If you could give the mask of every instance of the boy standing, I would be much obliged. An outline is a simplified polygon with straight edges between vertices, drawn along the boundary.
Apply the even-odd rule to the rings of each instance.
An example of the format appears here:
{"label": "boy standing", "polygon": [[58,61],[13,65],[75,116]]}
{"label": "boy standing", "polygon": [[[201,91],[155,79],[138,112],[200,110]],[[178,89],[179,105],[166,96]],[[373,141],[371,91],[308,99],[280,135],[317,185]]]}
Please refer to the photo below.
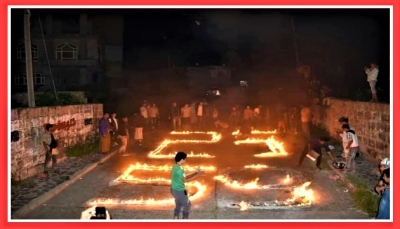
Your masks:
{"label": "boy standing", "polygon": [[346,134],[347,141],[346,139],[347,144],[345,147],[346,151],[347,149],[349,153],[347,160],[346,165],[347,170],[343,171],[346,173],[348,171],[352,172],[353,174],[355,171],[355,158],[359,149],[358,139],[357,136],[353,130],[350,130],[350,126],[348,124],[344,124],[343,126],[342,124],[342,129]]}
{"label": "boy standing", "polygon": [[191,204],[188,195],[185,185],[185,182],[196,178],[201,175],[201,171],[198,167],[194,173],[186,174],[182,166],[185,162],[187,157],[187,154],[183,152],[178,152],[175,157],[175,162],[176,162],[172,168],[171,175],[171,193],[175,199],[174,219],[179,219],[180,212],[182,211],[182,219],[189,219],[189,213]]}

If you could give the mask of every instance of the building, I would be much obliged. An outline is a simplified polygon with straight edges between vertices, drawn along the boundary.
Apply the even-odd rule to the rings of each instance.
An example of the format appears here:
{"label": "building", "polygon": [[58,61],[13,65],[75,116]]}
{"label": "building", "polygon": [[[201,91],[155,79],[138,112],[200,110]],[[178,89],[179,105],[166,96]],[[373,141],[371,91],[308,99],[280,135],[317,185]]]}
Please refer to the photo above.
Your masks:
{"label": "building", "polygon": [[[31,35],[34,85],[35,92],[53,91],[55,87],[56,91],[77,90],[81,90],[90,85],[95,85],[105,81],[114,76],[120,74],[122,68],[123,54],[123,15],[113,15],[103,11],[65,10],[31,10]],[[12,41],[16,40],[18,42],[12,43],[12,68],[11,75],[12,93],[23,92],[27,91],[27,83],[25,63],[25,49],[23,29],[23,23],[19,23],[17,27],[13,25],[13,29],[19,30],[13,34]],[[18,16],[23,18],[23,14],[17,14]]]}
{"label": "building", "polygon": [[201,91],[207,90],[211,88],[218,87],[223,87],[231,85],[231,72],[230,68],[221,66],[207,66],[203,67],[186,67],[186,76],[188,80],[189,87],[195,90],[203,90]]}

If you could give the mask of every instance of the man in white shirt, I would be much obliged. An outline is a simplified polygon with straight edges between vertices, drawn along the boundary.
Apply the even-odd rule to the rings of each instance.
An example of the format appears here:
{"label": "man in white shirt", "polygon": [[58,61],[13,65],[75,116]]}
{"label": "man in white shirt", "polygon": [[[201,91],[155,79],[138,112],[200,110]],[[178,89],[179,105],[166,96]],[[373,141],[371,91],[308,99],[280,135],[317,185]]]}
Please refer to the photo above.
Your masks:
{"label": "man in white shirt", "polygon": [[200,128],[203,128],[204,126],[204,119],[203,121],[204,113],[204,109],[203,102],[200,102],[197,108],[197,112],[198,124]]}
{"label": "man in white shirt", "polygon": [[369,68],[367,67],[365,67],[365,72],[367,75],[367,80],[369,83],[371,90],[372,94],[372,98],[370,102],[378,102],[377,97],[376,85],[379,71],[378,67],[380,67],[377,64],[373,63],[371,63]]}
{"label": "man in white shirt", "polygon": [[347,124],[343,124],[342,127],[343,131],[346,132],[347,142],[346,150],[347,148],[349,151],[349,155],[346,164],[346,169],[344,172],[350,171],[350,172],[354,173],[355,171],[355,159],[356,155],[359,150],[359,144],[357,136],[353,130],[350,130],[350,126]]}

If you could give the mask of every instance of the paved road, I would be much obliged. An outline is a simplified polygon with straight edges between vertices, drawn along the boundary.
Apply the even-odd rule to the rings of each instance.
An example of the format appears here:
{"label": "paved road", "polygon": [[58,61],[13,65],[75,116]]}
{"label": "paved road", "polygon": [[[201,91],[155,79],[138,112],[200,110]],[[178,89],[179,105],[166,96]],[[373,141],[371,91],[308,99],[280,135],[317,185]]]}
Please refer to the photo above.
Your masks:
{"label": "paved road", "polygon": [[[286,157],[260,159],[252,155],[269,150],[263,145],[233,145],[234,138],[227,132],[219,142],[207,144],[176,144],[166,148],[162,153],[167,153],[182,150],[188,152],[200,153],[204,152],[216,156],[209,159],[191,158],[187,160],[188,165],[214,165],[218,170],[214,172],[207,172],[207,175],[199,179],[201,183],[206,185],[207,189],[203,198],[193,201],[191,219],[368,219],[369,217],[356,209],[350,196],[343,184],[328,179],[329,170],[315,171],[313,163],[307,159],[301,168],[295,167],[298,156],[297,152],[302,143],[294,136],[288,136],[283,139],[276,138],[285,143],[285,149],[291,154]],[[118,177],[130,164],[141,163],[146,163],[150,165],[172,165],[173,161],[169,159],[150,159],[146,156],[166,135],[162,134],[152,133],[152,138],[144,147],[131,146],[127,156],[117,155],[95,169],[38,208],[27,215],[25,219],[79,219],[81,212],[89,206],[88,201],[95,200],[99,198],[115,198],[121,200],[147,198],[163,199],[170,198],[169,187],[164,185],[121,184],[110,186],[110,182]],[[215,175],[228,174],[231,178],[246,182],[259,178],[259,184],[272,184],[280,182],[276,179],[284,178],[288,170],[300,174],[295,182],[311,181],[315,199],[312,207],[287,207],[283,209],[272,209],[273,207],[264,207],[268,209],[256,209],[252,208],[247,211],[241,211],[236,207],[229,206],[240,201],[253,202],[266,202],[271,203],[275,200],[290,197],[290,189],[266,190],[232,190],[222,183],[213,179]],[[107,207],[115,219],[171,219],[173,205],[164,204],[160,206],[126,205],[119,204]],[[140,178],[169,177],[169,172],[138,171],[134,176]],[[264,169],[259,171],[243,170],[243,166],[251,164],[264,164],[279,170]]]}

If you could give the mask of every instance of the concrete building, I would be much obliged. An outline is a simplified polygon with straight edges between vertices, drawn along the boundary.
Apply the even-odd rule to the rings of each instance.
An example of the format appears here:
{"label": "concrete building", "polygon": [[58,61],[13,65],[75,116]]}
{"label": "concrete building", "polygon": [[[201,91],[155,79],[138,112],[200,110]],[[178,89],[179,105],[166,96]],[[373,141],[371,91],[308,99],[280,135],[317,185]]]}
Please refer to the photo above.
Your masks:
{"label": "concrete building", "polygon": [[[99,13],[86,12],[83,10],[60,10],[60,14],[53,10],[43,10],[40,12],[46,12],[41,15],[32,10],[31,23],[31,33],[33,66],[34,82],[35,92],[46,91],[53,91],[53,80],[56,91],[76,90],[80,90],[89,85],[94,85],[100,83],[106,79],[114,77],[120,73],[122,68],[123,54],[123,29],[124,27],[122,15],[110,15]],[[12,62],[17,62],[12,64],[12,93],[27,91],[26,79],[25,58],[25,47],[23,33],[19,33],[23,36],[11,38],[18,43],[13,45]]]}
{"label": "concrete building", "polygon": [[223,87],[227,86],[231,84],[231,72],[230,68],[221,66],[208,66],[204,67],[190,67],[186,68],[186,77],[188,78],[188,82],[189,86],[195,90],[206,90],[215,87]]}

